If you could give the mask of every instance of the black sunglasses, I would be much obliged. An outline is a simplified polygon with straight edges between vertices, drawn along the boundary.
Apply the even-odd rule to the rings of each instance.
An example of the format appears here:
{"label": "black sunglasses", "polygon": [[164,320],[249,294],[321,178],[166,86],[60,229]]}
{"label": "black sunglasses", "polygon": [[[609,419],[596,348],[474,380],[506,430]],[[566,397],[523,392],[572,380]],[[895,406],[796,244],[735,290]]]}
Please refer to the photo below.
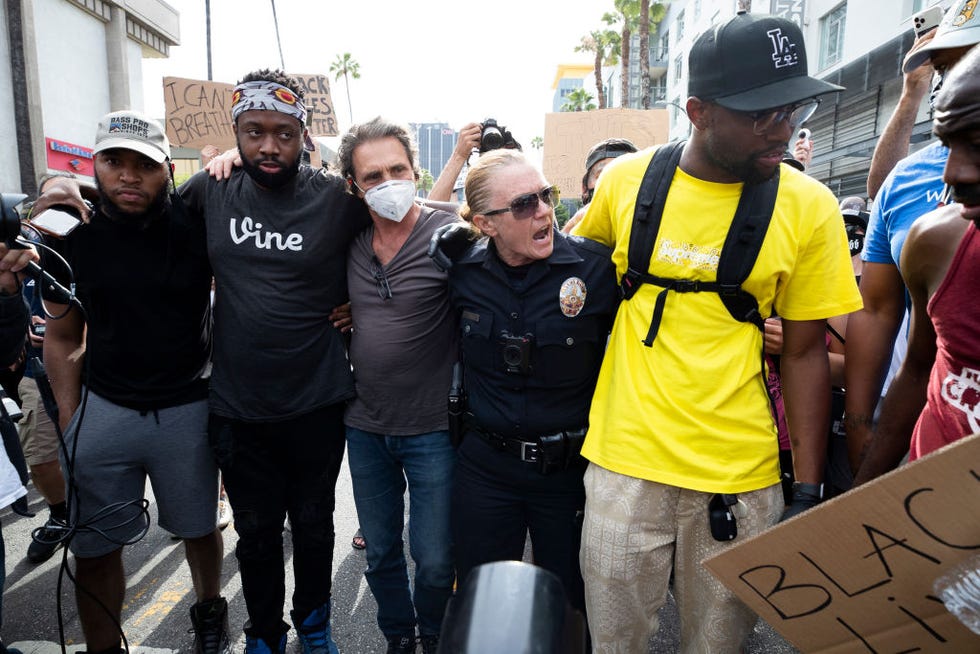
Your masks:
{"label": "black sunglasses", "polygon": [[508,207],[489,211],[483,213],[484,216],[490,216],[510,212],[518,220],[523,220],[532,217],[537,210],[539,201],[549,207],[554,207],[559,198],[559,190],[557,186],[549,186],[535,193],[529,193],[521,195],[512,200]]}
{"label": "black sunglasses", "polygon": [[382,300],[387,300],[392,298],[392,292],[388,281],[382,266],[376,256],[373,255],[371,265],[372,273],[377,284],[377,288],[379,296]]}
{"label": "black sunglasses", "polygon": [[809,99],[800,103],[783,107],[753,112],[739,112],[754,120],[753,131],[756,135],[761,135],[784,121],[788,121],[794,131],[813,115],[820,103],[820,99]]}

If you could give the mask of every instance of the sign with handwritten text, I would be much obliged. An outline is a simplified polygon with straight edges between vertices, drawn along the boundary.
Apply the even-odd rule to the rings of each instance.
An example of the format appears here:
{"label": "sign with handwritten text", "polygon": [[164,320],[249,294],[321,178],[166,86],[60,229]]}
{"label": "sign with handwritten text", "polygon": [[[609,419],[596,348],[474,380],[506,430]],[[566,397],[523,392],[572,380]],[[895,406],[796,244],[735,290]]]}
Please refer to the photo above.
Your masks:
{"label": "sign with handwritten text", "polygon": [[802,651],[828,654],[922,652],[951,653],[980,652],[980,638],[959,622],[935,595],[933,581],[980,549],[980,433],[960,441],[822,505],[705,561],[709,570],[778,631]]}
{"label": "sign with handwritten text", "polygon": [[[173,77],[164,77],[163,83],[166,117],[166,131],[172,145],[200,149],[209,143],[223,150],[236,146],[231,117],[231,99],[233,84]],[[328,79],[323,74],[293,74],[304,92],[304,103],[309,111],[308,126],[311,136],[335,136],[339,133],[333,108]]]}
{"label": "sign with handwritten text", "polygon": [[545,125],[543,169],[546,179],[558,186],[562,197],[577,198],[582,194],[581,181],[585,171],[585,162],[588,151],[598,142],[611,137],[628,139],[639,149],[666,142],[668,137],[669,120],[667,111],[662,109],[642,110],[614,108],[579,112],[546,113]]}

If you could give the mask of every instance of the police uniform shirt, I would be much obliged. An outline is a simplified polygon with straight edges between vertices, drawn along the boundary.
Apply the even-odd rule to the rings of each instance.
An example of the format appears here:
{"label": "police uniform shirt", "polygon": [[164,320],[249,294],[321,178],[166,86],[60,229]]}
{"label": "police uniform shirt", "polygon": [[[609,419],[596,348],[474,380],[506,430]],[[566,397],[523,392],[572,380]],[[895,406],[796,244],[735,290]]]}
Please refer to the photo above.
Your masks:
{"label": "police uniform shirt", "polygon": [[549,257],[518,268],[507,267],[498,257],[492,242],[485,240],[475,245],[455,265],[450,274],[451,301],[460,318],[461,345],[469,410],[482,428],[509,437],[528,437],[586,426],[592,396],[611,324],[620,298],[609,248],[588,239],[568,236],[555,229],[553,252]]}

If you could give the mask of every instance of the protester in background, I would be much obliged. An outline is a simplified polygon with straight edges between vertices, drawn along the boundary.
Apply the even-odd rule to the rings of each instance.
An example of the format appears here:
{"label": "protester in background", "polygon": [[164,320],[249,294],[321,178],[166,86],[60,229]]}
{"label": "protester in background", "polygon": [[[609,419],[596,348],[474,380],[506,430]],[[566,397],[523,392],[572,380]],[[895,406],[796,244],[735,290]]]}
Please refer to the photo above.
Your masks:
{"label": "protester in background", "polygon": [[470,571],[480,564],[502,560],[521,560],[529,532],[536,564],[558,575],[573,607],[585,610],[578,554],[584,494],[582,479],[585,463],[578,453],[587,425],[588,408],[618,297],[609,249],[588,240],[564,235],[554,227],[555,190],[519,151],[499,150],[484,154],[466,176],[466,204],[460,213],[488,237],[474,245],[452,266],[449,277],[451,302],[460,322],[462,378],[468,403],[452,499],[452,529],[460,586],[465,586]]}
{"label": "protester in background", "polygon": [[[32,364],[34,358],[41,359],[46,324],[46,316],[33,278],[26,278],[22,286],[25,298],[31,307],[31,324],[28,334],[28,345],[24,375],[18,386],[23,416],[19,424],[19,435],[26,462],[30,470],[31,481],[48,506],[48,517],[41,530],[28,546],[27,559],[32,563],[38,564],[50,559],[62,544],[68,517],[65,499],[65,481],[59,459],[59,442],[56,429],[41,399]],[[48,182],[58,177],[75,177],[70,172],[42,176],[37,191],[42,194]]]}
{"label": "protester in background", "polygon": [[920,217],[910,228],[901,259],[901,272],[912,298],[911,323],[908,353],[884,400],[881,417],[854,483],[865,483],[895,467],[907,449],[911,461],[980,430],[976,401],[980,391],[980,305],[975,298],[980,276],[980,158],[976,146],[976,136],[980,131],[980,47],[975,47],[951,70],[937,99],[934,117],[934,132],[950,150],[942,178],[951,187],[953,203]]}
{"label": "protester in background", "polygon": [[[593,401],[583,455],[591,461],[585,479],[587,499],[581,554],[589,620],[595,651],[643,652],[658,626],[657,610],[664,604],[670,576],[680,612],[682,652],[740,653],[758,617],[704,568],[702,561],[821,501],[831,384],[825,340],[825,318],[850,312],[861,305],[847,256],[845,233],[836,201],[824,185],[780,162],[790,139],[817,107],[815,97],[841,88],[807,76],[807,61],[801,29],[789,19],[743,12],[703,33],[690,49],[688,115],[694,128],[672,177],[652,258],[643,272],[661,279],[644,284],[619,308]],[[760,376],[764,334],[754,323],[736,321],[714,292],[667,293],[668,286],[696,291],[702,283],[716,280],[718,257],[743,190],[770,181],[778,172],[778,193],[766,236],[744,288],[757,301],[761,318],[775,311],[782,319],[781,375],[796,478],[791,503],[784,514],[772,414]],[[622,156],[606,168],[586,216],[574,232],[613,246],[618,274],[625,274],[638,191],[654,152]],[[710,514],[734,515],[738,533],[712,536]],[[773,65],[773,33],[789,57]],[[653,312],[661,293],[663,311]],[[738,502],[730,506],[726,497],[735,494]]]}
{"label": "protester in background", "polygon": [[942,173],[948,152],[942,143],[936,142],[903,159],[894,166],[877,193],[873,189],[876,177],[894,161],[895,152],[906,153],[915,113],[911,108],[924,94],[921,79],[934,69],[937,79],[936,88],[941,87],[945,74],[973,44],[980,42],[980,14],[972,0],[959,0],[948,10],[934,35],[920,38],[905,58],[904,69],[906,74],[903,99],[878,143],[869,176],[869,195],[874,199],[862,257],[865,262],[860,285],[864,308],[849,317],[850,335],[846,348],[846,426],[851,468],[856,471],[870,437],[876,409],[891,377],[903,357],[907,333],[899,332],[906,315],[908,301],[898,264],[908,229],[917,218],[937,207],[943,195]]}
{"label": "protester in background", "polygon": [[[845,399],[845,342],[849,316],[829,317],[826,337],[830,364],[830,375],[832,387],[831,421],[828,445],[827,470],[825,476],[825,493],[829,499],[849,490],[853,483],[853,473],[850,466],[844,421]],[[848,247],[855,279],[859,281],[863,264],[860,255],[863,247],[868,218],[865,199],[851,195],[841,200],[840,209],[848,239]]]}
{"label": "protester in background", "polygon": [[600,174],[607,164],[620,155],[638,151],[633,143],[626,139],[616,138],[609,138],[595,144],[586,155],[585,172],[582,181],[582,193],[581,198],[583,205],[572,218],[568,220],[562,228],[562,232],[569,233],[585,214],[585,210],[592,198]]}
{"label": "protester in background", "polygon": [[[23,353],[29,321],[29,307],[22,295],[18,275],[13,271],[20,271],[29,261],[38,259],[36,252],[32,249],[20,250],[8,250],[5,244],[0,243],[0,304],[0,367],[8,367],[16,363]],[[0,508],[5,508],[18,499],[26,495],[27,491],[21,483],[20,477],[8,458],[5,448],[0,447]],[[2,593],[6,576],[5,565],[5,554],[2,531],[0,528],[0,627],[2,627]],[[6,647],[0,637],[0,654],[22,654],[20,650]]]}
{"label": "protester in background", "polygon": [[[456,457],[449,435],[446,402],[456,350],[455,323],[450,309],[445,272],[434,267],[425,252],[436,228],[459,221],[455,214],[421,207],[415,200],[418,150],[407,129],[379,118],[352,127],[341,139],[337,163],[351,193],[366,203],[373,223],[351,243],[346,269],[354,328],[351,332],[350,353],[357,396],[348,404],[345,415],[348,457],[356,506],[366,548],[367,568],[365,575],[378,606],[377,622],[388,642],[388,654],[413,654],[419,641],[425,654],[436,654],[445,607],[453,591],[454,575],[450,530],[450,500]],[[409,548],[415,564],[414,581],[410,584],[403,543],[406,486],[409,494]]]}
{"label": "protester in background", "polygon": [[[169,143],[160,124],[136,112],[121,111],[106,115],[99,123],[93,153],[99,201],[89,223],[50,243],[69,263],[82,309],[44,294],[52,315],[63,317],[46,321],[44,358],[59,411],[59,420],[71,461],[78,500],[70,509],[72,522],[94,529],[77,531],[69,544],[75,558],[79,618],[90,654],[121,652],[119,627],[126,586],[121,547],[142,535],[141,506],[147,478],[152,482],[161,527],[183,538],[197,600],[190,610],[197,653],[228,653],[227,603],[219,594],[223,545],[215,520],[218,488],[217,469],[207,441],[207,374],[211,352],[210,271],[202,223],[190,220],[173,190]],[[77,181],[60,178],[47,186],[34,210],[58,202],[55,194],[66,187],[78,191]],[[46,268],[66,278],[67,271],[53,262]],[[122,503],[117,511],[105,513],[106,507]]]}

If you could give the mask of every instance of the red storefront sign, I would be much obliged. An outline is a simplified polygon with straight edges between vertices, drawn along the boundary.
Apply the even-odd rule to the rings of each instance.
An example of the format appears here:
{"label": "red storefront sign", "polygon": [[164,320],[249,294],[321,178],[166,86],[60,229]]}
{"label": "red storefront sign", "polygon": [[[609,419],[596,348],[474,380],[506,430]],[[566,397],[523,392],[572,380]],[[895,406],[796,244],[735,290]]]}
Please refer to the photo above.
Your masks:
{"label": "red storefront sign", "polygon": [[92,149],[51,138],[46,138],[47,165],[50,169],[70,172],[77,175],[94,176]]}

